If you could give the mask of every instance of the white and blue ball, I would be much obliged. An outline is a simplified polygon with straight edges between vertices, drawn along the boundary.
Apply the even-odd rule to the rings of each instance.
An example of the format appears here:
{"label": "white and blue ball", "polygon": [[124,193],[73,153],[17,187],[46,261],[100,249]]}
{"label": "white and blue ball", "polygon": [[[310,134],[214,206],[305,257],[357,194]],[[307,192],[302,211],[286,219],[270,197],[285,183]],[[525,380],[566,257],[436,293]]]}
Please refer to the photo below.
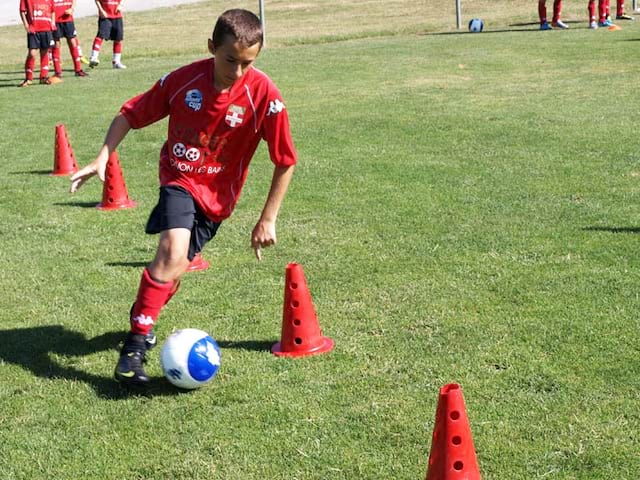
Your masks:
{"label": "white and blue ball", "polygon": [[468,25],[469,31],[473,33],[478,33],[482,32],[484,27],[484,23],[482,19],[476,18],[472,19],[471,19]]}
{"label": "white and blue ball", "polygon": [[176,331],[169,336],[162,347],[161,356],[161,364],[164,375],[173,385],[185,389],[193,389],[201,387],[211,381],[215,376],[220,366],[220,350],[215,340],[203,330],[189,328]]}

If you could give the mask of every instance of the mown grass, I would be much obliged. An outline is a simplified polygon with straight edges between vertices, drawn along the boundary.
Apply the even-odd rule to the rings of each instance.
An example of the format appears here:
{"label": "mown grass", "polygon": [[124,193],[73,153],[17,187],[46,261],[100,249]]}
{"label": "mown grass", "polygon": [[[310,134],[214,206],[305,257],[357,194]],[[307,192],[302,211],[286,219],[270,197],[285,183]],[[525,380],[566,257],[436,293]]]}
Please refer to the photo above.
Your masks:
{"label": "mown grass", "polygon": [[[212,385],[190,394],[179,394],[163,380],[155,351],[147,368],[154,380],[146,396],[130,396],[110,379],[142,266],[152,257],[157,239],[143,234],[144,222],[157,197],[157,156],[166,128],[165,121],[129,135],[119,151],[130,195],[140,206],[115,213],[95,210],[102,188],[95,180],[74,196],[67,194],[68,179],[51,177],[54,125],[63,121],[81,165],[93,159],[111,118],[124,100],[150,86],[162,74],[201,56],[214,16],[232,3],[188,6],[128,16],[127,72],[98,68],[88,80],[71,78],[56,87],[13,88],[19,79],[22,48],[0,48],[0,145],[5,173],[0,181],[0,475],[3,479],[40,478],[398,479],[425,478],[438,389],[448,381],[462,384],[483,479],[635,479],[640,474],[638,348],[637,186],[640,164],[637,142],[638,103],[636,91],[639,27],[628,23],[621,32],[588,31],[583,23],[566,32],[538,32],[524,20],[535,16],[514,2],[462,2],[468,12],[474,5],[494,30],[477,36],[438,28],[441,13],[422,4],[355,2],[364,18],[345,13],[333,26],[322,22],[337,2],[269,2],[269,44],[257,64],[278,82],[287,104],[301,161],[278,224],[279,243],[257,264],[249,247],[249,235],[266,195],[271,169],[264,147],[257,155],[238,209],[204,253],[212,268],[185,276],[182,290],[164,312],[156,330],[163,339],[175,328],[196,327],[210,332],[221,344],[223,367]],[[303,264],[322,328],[337,344],[331,354],[292,361],[271,356],[268,348],[279,339],[285,264],[292,261]],[[381,20],[389,7],[427,13]],[[2,29],[1,44],[23,35],[13,27]],[[173,36],[176,25],[190,35]]]}

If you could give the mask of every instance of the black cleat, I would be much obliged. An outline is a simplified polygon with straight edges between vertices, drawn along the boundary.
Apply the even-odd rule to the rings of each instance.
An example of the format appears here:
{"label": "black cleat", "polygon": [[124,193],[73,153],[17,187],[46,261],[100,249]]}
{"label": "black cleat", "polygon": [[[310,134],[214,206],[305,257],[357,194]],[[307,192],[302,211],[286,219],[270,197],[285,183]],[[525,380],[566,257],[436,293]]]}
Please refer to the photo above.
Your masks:
{"label": "black cleat", "polygon": [[150,380],[144,371],[143,366],[146,351],[145,340],[145,336],[138,334],[129,333],[123,345],[118,363],[115,369],[114,376],[116,380],[123,384],[140,386],[147,385]]}
{"label": "black cleat", "polygon": [[153,349],[157,344],[157,338],[153,330],[152,330],[145,336],[144,340],[146,348],[147,351]]}

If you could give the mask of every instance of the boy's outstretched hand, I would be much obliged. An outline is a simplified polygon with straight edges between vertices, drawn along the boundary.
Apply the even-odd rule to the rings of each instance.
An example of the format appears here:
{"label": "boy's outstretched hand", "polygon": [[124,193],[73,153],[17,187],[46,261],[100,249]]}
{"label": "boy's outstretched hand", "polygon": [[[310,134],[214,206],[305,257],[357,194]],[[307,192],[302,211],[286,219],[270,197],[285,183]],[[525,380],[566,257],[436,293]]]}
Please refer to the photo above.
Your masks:
{"label": "boy's outstretched hand", "polygon": [[251,241],[251,245],[254,250],[257,260],[261,261],[262,257],[261,250],[264,247],[270,246],[276,244],[276,239],[275,222],[270,222],[260,219],[252,231]]}
{"label": "boy's outstretched hand", "polygon": [[102,148],[96,159],[75,173],[71,178],[70,192],[74,193],[88,180],[97,174],[104,183],[106,167],[109,156],[107,148]]}

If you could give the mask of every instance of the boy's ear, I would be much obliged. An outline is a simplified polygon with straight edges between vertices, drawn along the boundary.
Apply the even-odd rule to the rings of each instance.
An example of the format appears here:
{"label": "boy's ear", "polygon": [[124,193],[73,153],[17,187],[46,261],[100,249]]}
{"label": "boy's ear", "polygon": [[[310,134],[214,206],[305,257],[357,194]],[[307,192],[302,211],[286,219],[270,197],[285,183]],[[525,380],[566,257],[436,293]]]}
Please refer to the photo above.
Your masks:
{"label": "boy's ear", "polygon": [[213,55],[215,55],[215,50],[216,50],[212,39],[208,39],[208,48],[209,52]]}

